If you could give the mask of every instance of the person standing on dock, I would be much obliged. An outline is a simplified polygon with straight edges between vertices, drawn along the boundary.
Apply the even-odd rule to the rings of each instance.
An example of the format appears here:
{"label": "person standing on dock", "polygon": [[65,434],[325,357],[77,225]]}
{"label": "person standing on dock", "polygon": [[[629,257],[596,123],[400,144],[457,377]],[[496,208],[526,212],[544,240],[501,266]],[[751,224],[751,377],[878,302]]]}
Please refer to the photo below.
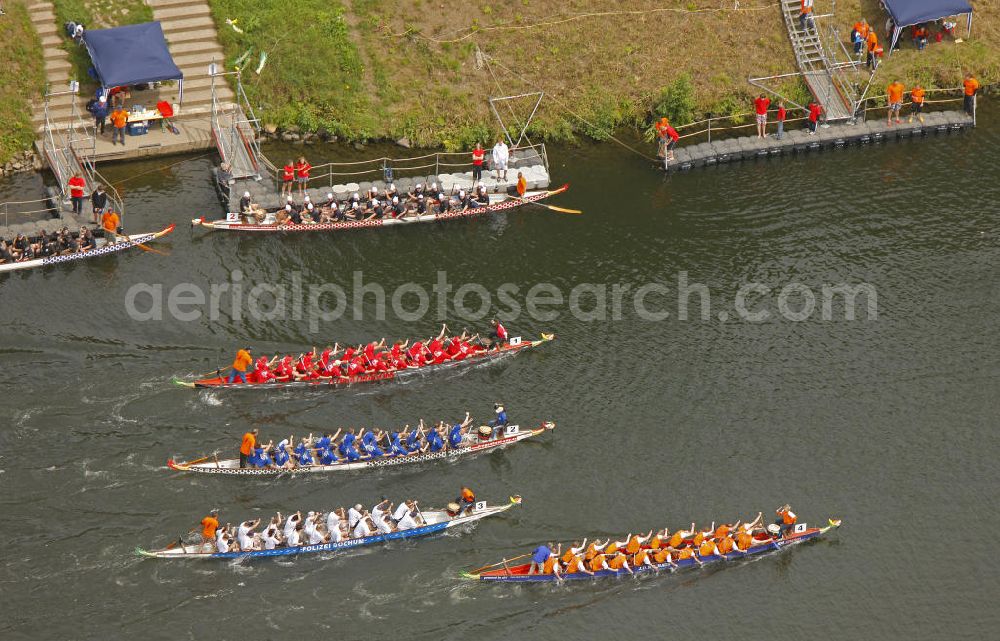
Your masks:
{"label": "person standing on dock", "polygon": [[787,112],[783,100],[779,100],[777,104],[777,112],[776,116],[777,126],[776,139],[780,141],[783,137],[784,125],[787,116]]}
{"label": "person standing on dock", "polygon": [[980,84],[972,73],[967,73],[963,82],[964,98],[964,109],[969,116],[975,116],[976,97]]}
{"label": "person standing on dock", "polygon": [[312,167],[305,158],[304,156],[300,156],[298,162],[295,166],[296,176],[296,180],[298,184],[300,195],[304,197],[307,189],[310,175],[310,171]]}
{"label": "person standing on dock", "polygon": [[903,96],[905,89],[904,85],[899,80],[895,80],[887,86],[886,92],[888,105],[887,116],[887,126],[891,126],[894,114],[897,125],[901,123],[900,113]]}
{"label": "person standing on dock", "polygon": [[762,92],[754,101],[754,105],[756,114],[757,136],[762,139],[767,137],[766,131],[767,114],[771,101]]}
{"label": "person standing on dock", "polygon": [[107,196],[103,184],[98,184],[95,190],[91,195],[93,222],[95,225],[99,223],[101,215],[102,216],[107,205]]}
{"label": "person standing on dock", "polygon": [[925,90],[919,84],[912,88],[910,96],[912,105],[908,122],[912,123],[914,116],[916,116],[922,125],[924,121],[922,113],[925,97]]}
{"label": "person standing on dock", "polygon": [[480,143],[476,143],[475,147],[472,153],[472,175],[473,181],[478,182],[482,180],[482,169],[485,157],[485,153]]}
{"label": "person standing on dock", "polygon": [[109,110],[106,95],[102,94],[93,105],[91,112],[95,119],[95,134],[98,132],[103,135],[105,131],[106,120],[109,114]]}
{"label": "person standing on dock", "polygon": [[121,144],[125,147],[125,131],[128,121],[128,113],[121,105],[112,112],[110,116],[113,127],[112,144],[116,145],[119,138],[121,139]]}
{"label": "person standing on dock", "polygon": [[292,160],[288,160],[284,166],[282,172],[282,186],[281,195],[283,196],[287,195],[290,199],[295,175],[295,167]]}
{"label": "person standing on dock", "polygon": [[82,215],[83,202],[84,198],[84,189],[86,184],[82,176],[78,173],[74,173],[68,182],[72,204],[73,214]]}
{"label": "person standing on dock", "polygon": [[808,106],[808,119],[809,135],[815,135],[819,117],[822,112],[822,108],[816,101],[811,101]]}
{"label": "person standing on dock", "polygon": [[501,137],[492,150],[492,158],[494,177],[498,180],[507,181],[507,168],[510,154],[509,149]]}

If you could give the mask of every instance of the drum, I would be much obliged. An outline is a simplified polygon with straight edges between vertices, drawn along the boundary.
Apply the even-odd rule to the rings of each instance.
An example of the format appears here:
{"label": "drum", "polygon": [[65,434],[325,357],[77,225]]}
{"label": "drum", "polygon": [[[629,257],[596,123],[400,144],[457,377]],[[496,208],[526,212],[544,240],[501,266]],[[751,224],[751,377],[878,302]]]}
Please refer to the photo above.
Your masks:
{"label": "drum", "polygon": [[447,506],[447,511],[449,515],[453,517],[459,514],[461,508],[459,504],[454,502],[450,502]]}
{"label": "drum", "polygon": [[776,524],[772,523],[767,526],[767,530],[771,535],[776,536],[780,534],[781,530],[780,526]]}
{"label": "drum", "polygon": [[482,441],[490,440],[492,436],[492,428],[484,425],[478,428],[479,439]]}

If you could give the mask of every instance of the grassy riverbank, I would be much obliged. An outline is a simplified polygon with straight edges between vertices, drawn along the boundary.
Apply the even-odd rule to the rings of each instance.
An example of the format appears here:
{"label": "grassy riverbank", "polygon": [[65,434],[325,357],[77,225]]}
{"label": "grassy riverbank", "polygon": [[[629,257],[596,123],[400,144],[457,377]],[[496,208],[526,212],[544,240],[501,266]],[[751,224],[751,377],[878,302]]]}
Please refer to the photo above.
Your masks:
{"label": "grassy riverbank", "polygon": [[5,15],[0,18],[0,79],[0,165],[6,163],[15,154],[30,147],[35,138],[31,124],[31,101],[41,95],[44,87],[44,76],[40,40],[32,26],[24,0],[8,0],[4,5]]}
{"label": "grassy riverbank", "polygon": [[[658,3],[624,0],[611,7],[598,0],[569,0],[558,14],[550,3],[533,0],[467,2],[455,0],[301,0],[291,11],[282,0],[210,0],[230,62],[252,48],[247,67],[254,67],[261,51],[268,52],[268,62],[261,74],[244,73],[247,90],[264,119],[277,125],[326,130],[348,140],[409,137],[416,145],[460,147],[491,138],[497,129],[486,100],[488,96],[543,90],[547,96],[531,128],[539,138],[565,140],[581,134],[603,140],[617,127],[646,127],[652,114],[667,110],[679,125],[707,114],[733,114],[747,111],[755,89],[746,82],[747,77],[791,72],[796,68],[779,9],[767,0],[744,0],[736,11],[731,3],[679,0]],[[876,84],[876,94],[894,77],[932,87],[957,86],[964,70],[973,70],[986,82],[1000,81],[1000,14],[985,11],[976,15],[972,40],[959,44],[948,41],[918,53],[907,40],[902,50],[886,60]],[[881,32],[885,17],[874,0],[840,0],[836,22],[845,40],[855,18],[864,14]],[[807,99],[804,86],[792,79],[779,88],[800,102]],[[531,109],[529,103],[502,114],[515,124]],[[245,33],[239,34],[225,24],[225,18],[235,18]],[[829,9],[819,0],[817,13]],[[494,60],[487,64],[477,51]]]}

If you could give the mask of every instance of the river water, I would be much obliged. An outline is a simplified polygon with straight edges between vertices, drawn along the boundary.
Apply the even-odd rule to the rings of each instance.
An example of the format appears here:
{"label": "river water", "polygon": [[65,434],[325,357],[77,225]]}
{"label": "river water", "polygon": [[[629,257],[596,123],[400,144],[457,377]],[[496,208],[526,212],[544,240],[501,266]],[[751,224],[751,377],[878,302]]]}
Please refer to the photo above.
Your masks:
{"label": "river water", "polygon": [[[616,145],[550,150],[555,180],[573,184],[554,204],[586,210],[580,217],[533,208],[482,221],[314,236],[255,238],[189,230],[187,219],[219,212],[208,176],[209,156],[105,167],[112,182],[150,172],[125,184],[131,232],[180,223],[159,250],[5,276],[0,284],[3,425],[0,430],[0,495],[6,540],[0,577],[0,637],[7,639],[209,638],[506,639],[709,638],[747,634],[771,639],[991,639],[1000,623],[1000,566],[992,547],[997,527],[998,311],[1000,121],[986,116],[975,133],[727,166],[666,177]],[[478,284],[494,295],[504,283],[519,287],[518,302],[539,282],[568,296],[581,283],[579,305],[547,305],[551,321],[526,311],[508,324],[517,335],[556,332],[555,342],[488,367],[361,390],[254,393],[195,392],[170,386],[171,375],[190,376],[226,363],[237,345],[291,351],[317,344],[433,334],[439,325],[436,296],[423,318],[378,317],[373,298],[336,320],[252,318],[223,304],[215,318],[134,320],[126,308],[126,293],[136,284],[201,287],[230,282],[237,269],[245,286],[336,283],[351,297],[355,271],[390,294],[406,282],[430,287],[443,271],[452,285]],[[347,425],[393,425],[425,418],[488,417],[496,399],[523,425],[551,418],[559,427],[535,442],[456,463],[338,477],[244,481],[179,475],[164,468],[167,458],[234,452],[247,425],[258,425],[265,439]],[[528,551],[542,542],[769,514],[785,501],[809,524],[840,516],[845,526],[825,540],[748,562],[644,579],[556,586],[479,585],[458,579],[460,571]],[[460,533],[333,556],[244,563],[141,560],[132,549],[166,545],[216,507],[233,523],[257,514],[413,497],[430,506],[450,501],[464,483],[492,502],[523,494],[524,505]],[[837,299],[824,319],[822,287],[842,284],[874,289],[875,310],[860,297],[853,321]],[[750,295],[749,313],[769,312],[768,320],[748,321],[736,306],[736,292],[752,282],[771,290]],[[701,317],[701,293],[688,294],[687,321],[677,300],[678,281],[710,291],[710,309]],[[657,321],[635,308],[634,291],[646,285],[646,312],[671,314]],[[451,301],[445,311],[454,329],[486,323],[459,319]],[[610,299],[614,284],[630,286],[616,312]],[[602,320],[593,301],[603,285],[609,293]],[[4,185],[5,195],[38,179]]]}

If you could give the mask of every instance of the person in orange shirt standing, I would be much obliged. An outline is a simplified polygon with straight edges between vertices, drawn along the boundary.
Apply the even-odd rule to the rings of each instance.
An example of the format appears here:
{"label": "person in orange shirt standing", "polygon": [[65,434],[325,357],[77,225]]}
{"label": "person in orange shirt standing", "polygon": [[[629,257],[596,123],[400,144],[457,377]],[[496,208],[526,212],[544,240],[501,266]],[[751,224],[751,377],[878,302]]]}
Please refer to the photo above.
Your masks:
{"label": "person in orange shirt standing", "polygon": [[110,117],[113,127],[112,144],[116,146],[119,136],[123,147],[125,144],[125,128],[128,122],[128,113],[121,105],[111,113]]}
{"label": "person in orange shirt standing", "polygon": [[802,31],[806,31],[808,24],[812,23],[813,0],[801,0],[801,11],[799,16],[800,28]]}
{"label": "person in orange shirt standing", "polygon": [[243,435],[239,452],[240,454],[240,468],[246,468],[249,464],[249,458],[253,453],[256,446],[256,438],[258,434],[258,429],[256,427]]}
{"label": "person in orange shirt standing", "polygon": [[218,517],[219,513],[218,509],[213,509],[208,516],[202,519],[200,523],[201,527],[201,534],[203,543],[213,545],[215,541],[216,533],[219,527]]}
{"label": "person in orange shirt standing", "polygon": [[894,113],[897,124],[901,123],[900,114],[903,96],[905,89],[904,85],[898,80],[895,80],[886,88],[888,105],[887,116],[887,125],[891,127]]}
{"label": "person in orange shirt standing", "polygon": [[925,91],[918,83],[911,91],[911,112],[907,122],[912,122],[915,115],[918,118],[920,123],[924,122],[922,114],[925,96]]}
{"label": "person in orange shirt standing", "polygon": [[877,63],[875,51],[878,46],[878,38],[874,29],[869,29],[866,39],[867,54],[866,65],[873,70],[877,67]]}
{"label": "person in orange shirt standing", "polygon": [[117,243],[117,233],[120,223],[120,218],[114,210],[109,208],[102,216],[101,223],[105,238],[109,244]]}
{"label": "person in orange shirt standing", "polygon": [[232,366],[232,370],[228,379],[228,384],[233,384],[236,378],[239,378],[243,384],[247,384],[247,380],[246,376],[248,368],[252,362],[251,349],[245,348],[238,351]]}
{"label": "person in orange shirt standing", "polygon": [[981,85],[972,73],[967,73],[963,82],[964,94],[964,109],[969,116],[974,116],[976,101],[976,94]]}

